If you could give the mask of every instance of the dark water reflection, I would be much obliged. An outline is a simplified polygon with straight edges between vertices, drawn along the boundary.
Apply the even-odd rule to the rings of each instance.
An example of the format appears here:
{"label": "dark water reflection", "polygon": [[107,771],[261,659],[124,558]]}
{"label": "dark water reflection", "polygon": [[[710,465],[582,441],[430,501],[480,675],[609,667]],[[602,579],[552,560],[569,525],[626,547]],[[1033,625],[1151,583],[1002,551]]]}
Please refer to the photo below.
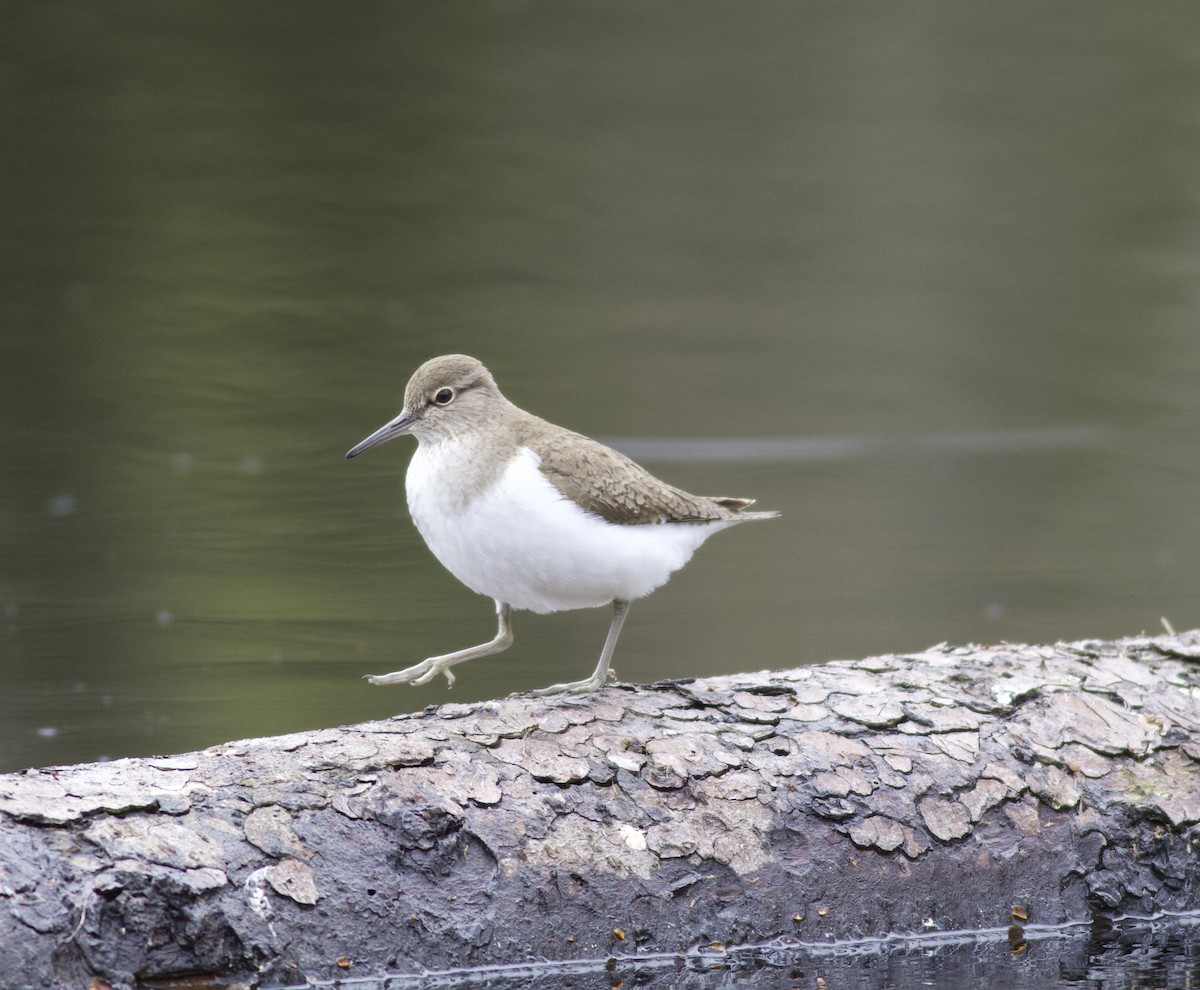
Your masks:
{"label": "dark water reflection", "polygon": [[[0,177],[0,769],[193,748],[233,738],[369,719],[445,699],[445,686],[376,690],[359,679],[489,637],[492,611],[439,569],[412,530],[403,507],[401,443],[346,464],[341,453],[396,411],[405,377],[425,357],[457,349],[483,357],[516,402],[577,430],[622,441],[667,479],[691,489],[754,497],[784,517],[715,538],[667,588],[633,608],[614,666],[628,680],[783,666],[952,641],[1110,636],[1200,624],[1198,207],[1200,20],[1195,7],[1136,8],[1121,4],[900,7],[882,4],[705,6],[702,17],[653,3],[574,7],[522,2],[463,5],[92,5],[66,0],[11,9],[0,48],[0,120],[8,147]],[[607,614],[517,615],[517,644],[506,656],[463,667],[452,697],[465,701],[587,674],[601,645]]]}
{"label": "dark water reflection", "polygon": [[311,987],[347,986],[365,990],[412,990],[437,987],[447,990],[470,990],[474,988],[540,990],[569,986],[577,990],[610,990],[614,987],[634,986],[657,990],[716,990],[720,988],[754,988],[758,990],[915,990],[926,987],[1040,990],[1131,990],[1194,987],[1200,977],[1200,937],[1194,916],[1151,921],[1126,920],[1116,924],[966,933],[933,933],[905,938],[818,945],[785,944],[729,950],[717,946],[695,949],[673,956],[627,957],[569,963],[547,962],[509,965],[474,971],[453,971],[381,978],[362,977],[328,982],[314,981]]}

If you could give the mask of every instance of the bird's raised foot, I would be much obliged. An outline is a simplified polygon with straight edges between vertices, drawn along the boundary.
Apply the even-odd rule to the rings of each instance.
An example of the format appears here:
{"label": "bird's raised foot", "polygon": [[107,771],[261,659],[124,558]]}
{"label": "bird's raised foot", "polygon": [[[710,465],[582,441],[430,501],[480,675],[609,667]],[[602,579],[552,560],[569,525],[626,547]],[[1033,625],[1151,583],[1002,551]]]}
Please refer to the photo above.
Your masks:
{"label": "bird's raised foot", "polygon": [[439,674],[445,675],[449,686],[453,686],[456,679],[449,668],[466,661],[494,654],[506,649],[512,644],[512,632],[509,623],[509,606],[498,602],[498,630],[496,636],[489,642],[452,653],[428,658],[420,663],[403,670],[383,675],[367,675],[365,679],[375,685],[386,685],[407,683],[417,687],[427,683]]}
{"label": "bird's raised foot", "polygon": [[448,685],[452,687],[456,679],[451,670],[452,663],[446,663],[446,657],[433,657],[403,670],[382,675],[365,675],[365,679],[373,685],[410,684],[417,687],[428,682],[439,674],[445,675]]}

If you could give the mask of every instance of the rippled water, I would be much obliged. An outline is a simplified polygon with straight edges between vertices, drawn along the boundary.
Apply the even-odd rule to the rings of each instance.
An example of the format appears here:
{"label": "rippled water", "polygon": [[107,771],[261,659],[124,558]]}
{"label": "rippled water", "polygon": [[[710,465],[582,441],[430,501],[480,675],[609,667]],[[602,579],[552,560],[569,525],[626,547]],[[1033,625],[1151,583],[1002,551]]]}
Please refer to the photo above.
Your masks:
{"label": "rippled water", "polygon": [[[447,698],[444,686],[374,690],[359,679],[489,637],[492,606],[456,585],[418,541],[402,503],[402,442],[346,464],[342,452],[396,412],[407,374],[427,356],[459,349],[482,357],[513,400],[566,426],[613,441],[683,488],[756,498],[783,518],[717,536],[669,586],[633,608],[614,666],[630,680],[783,666],[953,642],[1112,636],[1200,624],[1198,207],[1200,20],[1191,7],[1136,9],[1123,4],[910,8],[879,4],[710,6],[694,17],[661,5],[390,5],[100,6],[66,1],[11,10],[0,62],[4,221],[0,234],[0,768],[187,749],[227,739],[374,718]],[[462,669],[453,698],[472,700],[587,673],[600,647],[608,615],[517,616],[515,648]]]}
{"label": "rippled water", "polygon": [[828,990],[915,990],[926,987],[964,988],[985,986],[1026,990],[1134,990],[1193,987],[1200,976],[1196,916],[1178,916],[1167,919],[1130,919],[1086,925],[1018,928],[973,932],[929,932],[922,935],[807,945],[784,940],[770,945],[729,949],[719,945],[699,947],[675,955],[627,956],[572,962],[534,962],[464,971],[447,971],[379,978],[353,977],[327,983],[316,980],[310,987],[342,986],[368,990],[415,990],[419,987],[467,990],[474,988],[538,990],[570,986],[578,990],[605,990],[630,985],[657,990],[709,990],[732,987],[790,990],[800,987]]}

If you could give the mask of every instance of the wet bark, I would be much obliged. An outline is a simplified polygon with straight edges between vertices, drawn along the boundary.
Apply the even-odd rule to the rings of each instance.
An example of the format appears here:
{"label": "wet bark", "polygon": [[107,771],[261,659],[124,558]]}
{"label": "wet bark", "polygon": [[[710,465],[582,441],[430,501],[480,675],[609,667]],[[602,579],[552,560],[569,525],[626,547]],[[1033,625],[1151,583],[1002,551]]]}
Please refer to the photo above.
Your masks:
{"label": "wet bark", "polygon": [[381,722],[232,743],[187,755],[30,771],[0,777],[0,969],[11,986],[87,985],[94,976],[117,985],[182,974],[213,974],[274,983],[525,960],[582,958],[786,937],[816,940],[892,932],[1005,926],[1015,919],[1047,924],[1111,913],[1199,909],[1200,859],[1192,853],[1200,812],[1200,630],[1176,636],[1041,646],[937,647],[921,653],[643,687],[612,686],[592,696],[444,705]]}

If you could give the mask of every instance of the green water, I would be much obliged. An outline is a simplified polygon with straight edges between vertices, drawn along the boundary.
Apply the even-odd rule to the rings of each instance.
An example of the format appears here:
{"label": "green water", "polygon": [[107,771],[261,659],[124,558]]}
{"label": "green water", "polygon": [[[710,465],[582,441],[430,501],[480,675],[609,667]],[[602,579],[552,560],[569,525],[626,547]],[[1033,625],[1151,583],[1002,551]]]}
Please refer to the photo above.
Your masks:
{"label": "green water", "polygon": [[456,687],[372,688],[361,680],[491,636],[492,608],[444,574],[412,530],[402,499],[406,441],[346,463],[343,451],[396,413],[407,374],[430,355],[461,350],[483,358],[516,403],[594,437],[618,438],[668,481],[705,493],[756,497],[783,518],[718,535],[667,587],[633,608],[614,661],[625,680],[702,675],[921,648],[935,642],[1107,637],[1200,624],[1200,299],[1200,59],[1200,7],[1115,4],[559,4],[63,3],[9,5],[0,52],[0,769],[184,750],[236,738],[359,721],[452,698],[463,702],[587,675],[600,651],[607,612],[515,617],[516,645],[507,654],[462,667]]}

